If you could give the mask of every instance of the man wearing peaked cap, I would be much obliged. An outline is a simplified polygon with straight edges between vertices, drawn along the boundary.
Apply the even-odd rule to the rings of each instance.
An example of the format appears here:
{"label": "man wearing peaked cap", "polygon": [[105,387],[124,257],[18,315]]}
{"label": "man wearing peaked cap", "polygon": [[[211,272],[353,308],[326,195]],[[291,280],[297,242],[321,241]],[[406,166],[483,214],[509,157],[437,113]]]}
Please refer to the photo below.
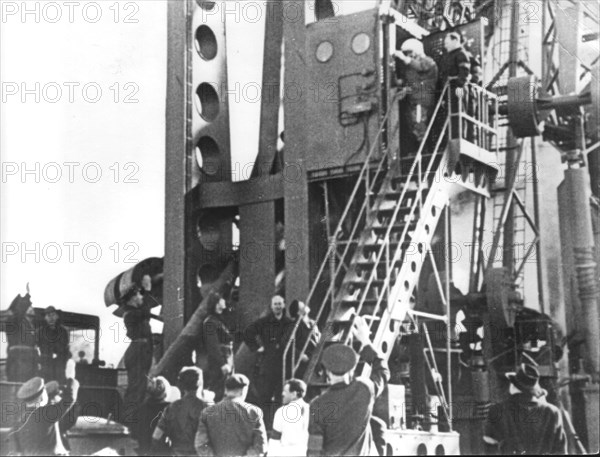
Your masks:
{"label": "man wearing peaked cap", "polygon": [[381,354],[371,345],[369,325],[360,317],[356,317],[353,330],[355,337],[363,346],[359,357],[372,366],[370,379],[358,378],[354,379],[353,374],[359,359],[358,354],[350,347],[340,344],[331,345],[323,352],[322,361],[331,385],[328,390],[313,400],[310,405],[309,436],[308,450],[310,455],[378,455],[370,425],[372,411],[375,399],[383,392],[390,375],[389,369]]}
{"label": "man wearing peaked cap", "polygon": [[563,426],[561,412],[557,407],[545,401],[546,391],[539,386],[539,372],[535,366],[525,363],[520,365],[516,373],[507,373],[506,377],[510,382],[510,397],[501,403],[493,405],[489,411],[483,438],[486,444],[503,454],[532,454],[536,455],[553,454],[566,454],[567,450],[566,434]]}
{"label": "man wearing peaked cap", "polygon": [[322,359],[322,363],[325,368],[335,375],[343,375],[353,370],[357,365],[359,358],[355,351],[351,347],[341,344],[336,344],[328,347],[324,352]]}
{"label": "man wearing peaked cap", "polygon": [[68,443],[64,442],[65,437],[61,433],[59,425],[62,421],[73,414],[72,409],[76,401],[79,384],[74,378],[74,366],[66,366],[66,383],[60,390],[61,397],[59,401],[50,402],[49,398],[56,396],[59,390],[58,382],[53,381],[45,385],[42,377],[35,377],[29,380],[21,386],[17,393],[17,400],[22,403],[25,412],[22,416],[21,422],[15,428],[12,434],[18,450],[21,455],[67,455],[67,447]]}

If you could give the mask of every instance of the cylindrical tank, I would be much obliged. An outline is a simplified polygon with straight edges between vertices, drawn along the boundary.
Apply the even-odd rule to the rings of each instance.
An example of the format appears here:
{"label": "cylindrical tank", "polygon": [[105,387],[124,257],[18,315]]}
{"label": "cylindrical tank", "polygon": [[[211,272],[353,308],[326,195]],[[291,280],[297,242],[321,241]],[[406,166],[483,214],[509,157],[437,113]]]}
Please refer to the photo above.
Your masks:
{"label": "cylindrical tank", "polygon": [[104,303],[108,307],[114,304],[119,304],[120,299],[130,286],[135,284],[141,287],[141,282],[144,275],[149,275],[152,283],[151,295],[160,303],[162,303],[163,264],[163,258],[152,257],[144,260],[113,278],[107,285],[104,292]]}

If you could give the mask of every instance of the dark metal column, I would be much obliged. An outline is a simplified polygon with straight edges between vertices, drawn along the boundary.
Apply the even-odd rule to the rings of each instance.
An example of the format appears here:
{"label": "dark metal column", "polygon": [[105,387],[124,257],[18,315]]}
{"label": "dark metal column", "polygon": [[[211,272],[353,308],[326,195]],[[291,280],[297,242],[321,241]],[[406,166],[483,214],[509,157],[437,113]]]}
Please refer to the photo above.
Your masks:
{"label": "dark metal column", "polygon": [[[504,197],[511,202],[503,231],[503,265],[507,270],[511,278],[514,274],[515,270],[514,248],[515,240],[515,224],[514,219],[515,213],[515,209],[512,203],[512,190],[508,186]],[[518,53],[520,17],[519,10],[520,6],[520,2],[513,2],[511,6],[511,16],[512,20],[511,25],[510,38],[509,59],[508,66],[509,78],[515,77],[517,73],[518,64]],[[516,159],[517,140],[509,127],[506,135],[505,170],[506,182],[509,182],[509,176],[517,175],[519,164]]]}
{"label": "dark metal column", "polygon": [[284,53],[285,57],[284,96],[284,105],[285,157],[284,174],[286,265],[286,295],[288,299],[304,299],[308,295],[310,283],[308,187],[305,161],[307,132],[305,115],[308,92],[306,81],[306,34],[304,2],[298,1],[284,1],[286,15],[293,15],[294,20],[284,20]]}
{"label": "dark metal column", "polygon": [[166,227],[165,233],[164,294],[162,314],[165,321],[163,347],[168,348],[180,333],[183,327],[185,268],[185,202],[184,197],[187,191],[186,166],[186,111],[186,52],[187,46],[186,7],[187,1],[168,1],[168,53],[167,76],[166,117],[166,173],[165,217]]}

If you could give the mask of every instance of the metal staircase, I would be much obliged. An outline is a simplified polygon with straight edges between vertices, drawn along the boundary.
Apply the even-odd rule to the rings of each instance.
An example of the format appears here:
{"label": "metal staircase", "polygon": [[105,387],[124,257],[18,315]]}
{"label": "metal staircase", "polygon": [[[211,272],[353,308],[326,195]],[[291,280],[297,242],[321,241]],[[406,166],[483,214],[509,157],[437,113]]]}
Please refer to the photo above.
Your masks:
{"label": "metal staircase", "polygon": [[[397,158],[391,151],[383,151],[378,163],[371,160],[378,143],[370,150],[345,210],[331,238],[327,255],[321,265],[306,302],[310,308],[317,309],[316,320],[322,323],[325,316],[321,337],[304,368],[304,379],[310,387],[326,386],[325,373],[319,368],[322,351],[329,345],[336,342],[353,345],[351,328],[356,316],[363,316],[369,322],[373,345],[388,358],[403,321],[411,308],[412,297],[426,256],[430,253],[431,241],[443,210],[448,205],[449,187],[466,179],[455,171],[456,158],[452,159],[449,135],[450,116],[443,113],[442,106],[451,88],[446,84],[430,120],[424,139],[415,156]],[[284,366],[292,366],[283,372],[285,377],[296,376],[310,339],[300,348],[294,347],[299,326],[297,323],[284,351]],[[350,207],[360,191],[365,191],[365,196],[358,214],[354,213],[353,227],[346,240],[339,240],[348,234],[342,228],[350,212]],[[315,307],[317,286],[328,282],[328,289]],[[367,375],[370,367],[359,364],[357,374]],[[432,133],[433,125],[443,126],[434,139]],[[493,129],[485,125],[489,131],[485,135],[494,135]],[[438,277],[438,286],[443,297],[442,284]],[[397,128],[392,130],[392,135],[398,135]],[[498,102],[491,93],[490,100]],[[444,320],[447,316],[436,316]]]}

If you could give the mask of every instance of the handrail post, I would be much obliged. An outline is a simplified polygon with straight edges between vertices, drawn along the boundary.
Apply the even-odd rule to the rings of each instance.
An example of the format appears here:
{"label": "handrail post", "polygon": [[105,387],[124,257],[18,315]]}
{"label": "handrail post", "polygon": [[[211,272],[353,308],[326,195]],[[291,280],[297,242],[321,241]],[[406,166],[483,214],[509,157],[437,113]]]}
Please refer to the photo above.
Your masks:
{"label": "handrail post", "polygon": [[336,243],[336,239],[335,235],[330,237],[329,242],[331,248],[330,251],[329,263],[330,271],[330,291],[332,306],[335,298],[335,258],[337,250]]}
{"label": "handrail post", "polygon": [[[462,126],[463,120],[463,103],[464,91],[464,87],[463,87],[461,92],[458,91],[458,88],[455,88],[456,95],[457,99],[458,111],[458,139],[462,139],[463,137],[463,124]],[[459,97],[459,92],[463,96]]]}

